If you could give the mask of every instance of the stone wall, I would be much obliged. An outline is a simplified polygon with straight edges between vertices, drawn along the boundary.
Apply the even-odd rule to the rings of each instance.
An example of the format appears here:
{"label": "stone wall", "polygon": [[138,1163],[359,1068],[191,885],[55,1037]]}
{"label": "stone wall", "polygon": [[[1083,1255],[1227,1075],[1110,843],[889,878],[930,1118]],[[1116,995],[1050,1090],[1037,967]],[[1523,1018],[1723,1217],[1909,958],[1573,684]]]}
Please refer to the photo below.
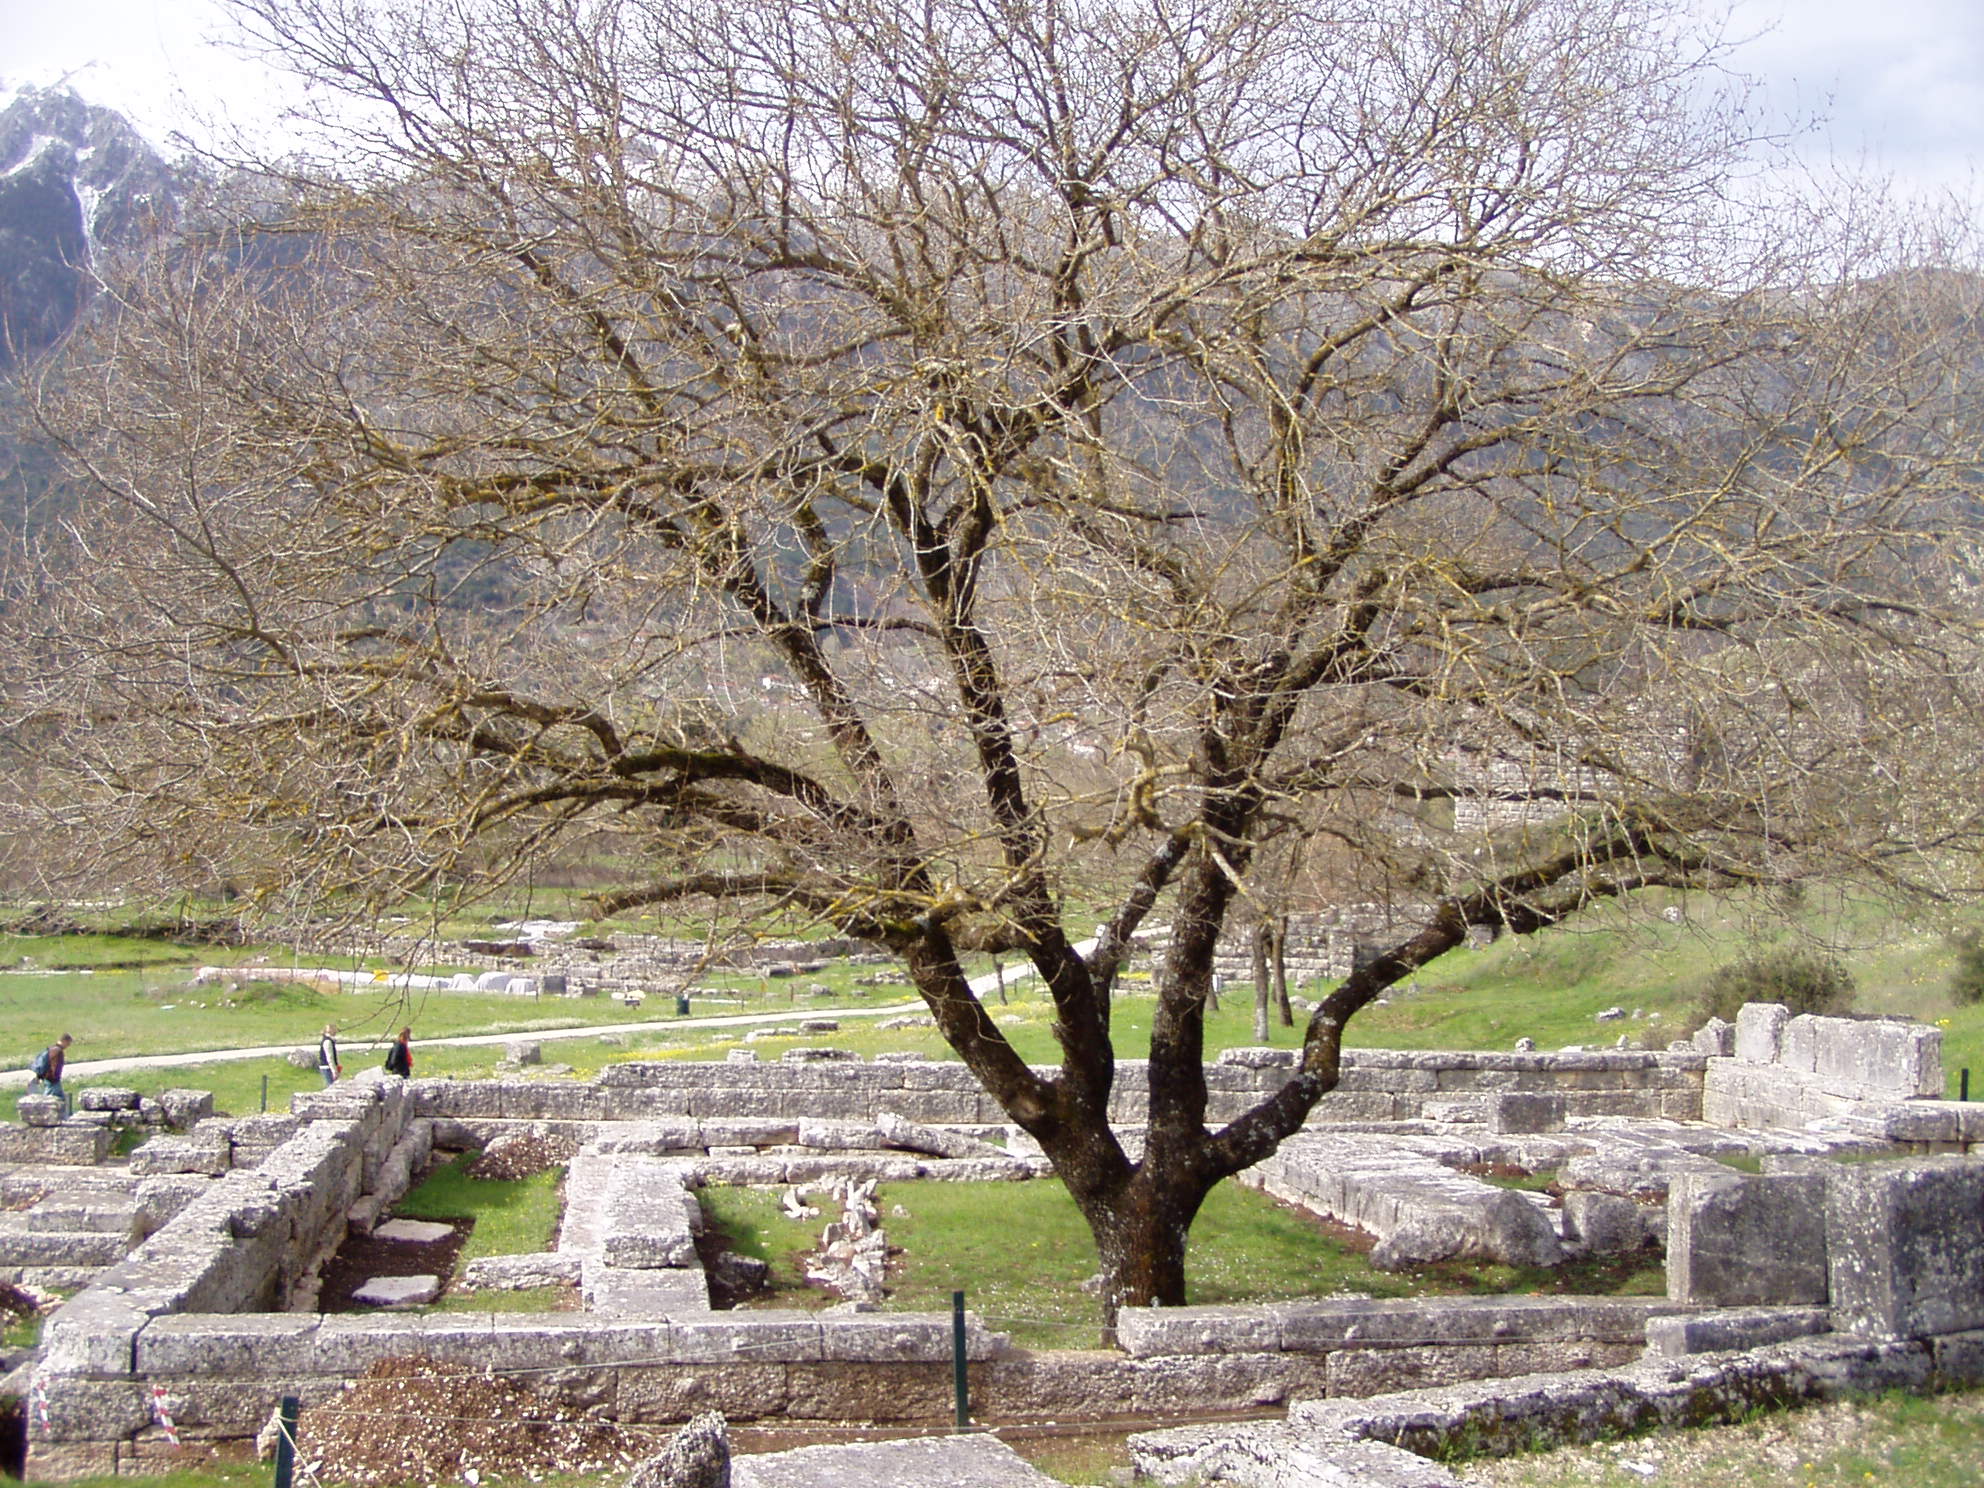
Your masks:
{"label": "stone wall", "polygon": [[[736,1057],[721,1062],[637,1061],[608,1066],[593,1082],[415,1080],[410,1087],[416,1116],[488,1120],[621,1121],[666,1118],[727,1118],[874,1120],[885,1113],[942,1125],[1003,1125],[1008,1117],[959,1062],[896,1058],[872,1061],[820,1056],[838,1051],[791,1050],[777,1062]],[[1341,1084],[1317,1106],[1312,1123],[1438,1119],[1490,1120],[1505,1093],[1538,1092],[1562,1096],[1561,1118],[1604,1116],[1699,1120],[1706,1055],[1693,1051],[1587,1051],[1551,1053],[1349,1050],[1344,1055]],[[1234,1049],[1207,1068],[1210,1121],[1230,1120],[1284,1083],[1294,1068],[1293,1050]],[[1138,1124],[1147,1116],[1144,1063],[1120,1060],[1110,1116],[1119,1123]]]}
{"label": "stone wall", "polygon": [[1829,1129],[1920,1152],[1966,1151],[1984,1141],[1984,1104],[1944,1101],[1940,1029],[1904,1020],[1830,1018],[1792,1014],[1780,1004],[1750,1004],[1740,1011],[1735,1030],[1734,1057],[1711,1060],[1704,1079],[1702,1119],[1729,1128]]}
{"label": "stone wall", "polygon": [[[668,1423],[714,1407],[737,1419],[850,1420],[935,1426],[951,1415],[949,1317],[710,1311],[693,1267],[686,1189],[701,1181],[801,1182],[844,1172],[1023,1177],[1039,1164],[1022,1140],[999,1153],[950,1128],[1005,1128],[1005,1119],[958,1064],[915,1059],[856,1060],[797,1050],[781,1061],[635,1062],[610,1067],[597,1079],[356,1083],[298,1097],[292,1115],[196,1129],[177,1160],[226,1162],[203,1194],[52,1320],[36,1380],[49,1413],[30,1430],[31,1474],[56,1478],[147,1467],[158,1457],[157,1390],[189,1445],[237,1441],[259,1430],[280,1393],[321,1401],[380,1358],[413,1353],[531,1376],[564,1399],[628,1421]],[[1618,1363],[1637,1355],[1654,1329],[1685,1340],[1702,1298],[1507,1298],[1135,1311],[1119,1323],[1120,1352],[1025,1353],[971,1321],[967,1343],[975,1411],[990,1418],[1103,1418],[1173,1411],[1257,1410],[1311,1398]],[[486,1138],[524,1124],[582,1142],[582,1202],[568,1209],[568,1236],[589,1311],[546,1315],[317,1315],[306,1278],[347,1224],[366,1224],[416,1167],[426,1139]],[[1321,1123],[1393,1124],[1455,1117],[1485,1133],[1572,1120],[1694,1117],[1723,1065],[1828,1082],[1815,1033],[1810,1071],[1683,1051],[1537,1054],[1350,1052],[1342,1086],[1316,1113]],[[1965,1187],[1984,1166],[1956,1165],[1957,1179],[1876,1180],[1826,1193],[1832,1308],[1764,1318],[1761,1337],[1831,1325],[1875,1334],[1984,1320],[1975,1235],[1882,1248],[1881,1215],[1930,1229],[1984,1196]],[[1289,1078],[1290,1053],[1232,1050],[1208,1071],[1214,1121],[1231,1116]],[[1122,1069],[1116,1116],[1132,1127],[1142,1114],[1141,1067]],[[1720,1245],[1705,1214],[1693,1216],[1705,1247]],[[1288,1144],[1347,1137],[1318,1129]],[[1892,1106],[1941,1105],[1879,1095]]]}
{"label": "stone wall", "polygon": [[[1003,1117],[958,1064],[899,1059],[868,1061],[803,1056],[779,1061],[643,1062],[612,1066],[596,1080],[352,1082],[297,1097],[291,1115],[203,1123],[186,1137],[154,1140],[153,1172],[221,1172],[182,1212],[54,1317],[36,1379],[49,1414],[30,1434],[32,1474],[48,1478],[136,1468],[158,1452],[155,1385],[185,1441],[235,1441],[259,1430],[278,1394],[323,1400],[379,1358],[408,1353],[533,1374],[558,1393],[631,1421],[676,1421],[713,1406],[735,1417],[943,1423],[951,1411],[949,1317],[711,1312],[692,1261],[684,1185],[705,1181],[797,1182],[848,1174],[1025,1178],[1041,1166],[1024,1141],[1004,1152],[938,1127],[1004,1127]],[[1477,1306],[1385,1304],[1382,1328],[1359,1306],[1288,1307],[1241,1327],[1214,1351],[1199,1342],[1164,1353],[1147,1333],[1122,1353],[1025,1354],[972,1321],[968,1347],[977,1410],[1002,1418],[1089,1417],[1191,1409],[1254,1410],[1305,1393],[1360,1391],[1413,1381],[1612,1362],[1638,1349],[1646,1320],[1672,1304],[1639,1302],[1583,1314],[1494,1298]],[[433,1131],[485,1138],[523,1123],[579,1138],[594,1155],[583,1201],[567,1213],[588,1312],[556,1316],[316,1315],[308,1277],[349,1225],[365,1226],[407,1181]],[[1700,1056],[1609,1053],[1597,1056],[1358,1054],[1328,1116],[1391,1119],[1442,1109],[1489,1111],[1509,1092],[1542,1089],[1603,1110],[1658,1110],[1693,1097]],[[1209,1070],[1217,1112],[1239,1110],[1288,1078],[1285,1055],[1241,1050]],[[1140,1115],[1141,1069],[1124,1069],[1122,1116]],[[618,1181],[618,1169],[641,1168],[654,1183]]]}

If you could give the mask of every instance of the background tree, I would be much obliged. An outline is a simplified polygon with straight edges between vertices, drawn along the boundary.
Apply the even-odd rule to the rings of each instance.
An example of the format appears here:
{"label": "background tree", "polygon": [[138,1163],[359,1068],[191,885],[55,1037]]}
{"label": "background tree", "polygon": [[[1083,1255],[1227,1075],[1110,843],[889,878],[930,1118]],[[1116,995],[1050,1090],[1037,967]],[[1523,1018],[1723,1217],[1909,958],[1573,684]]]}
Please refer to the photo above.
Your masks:
{"label": "background tree", "polygon": [[[1183,1301],[1185,1236],[1207,1190],[1271,1152],[1336,1082],[1344,1024],[1368,1000],[1481,925],[1522,933],[1648,884],[1720,885],[1847,870],[1895,883],[1960,862],[1978,822],[1957,780],[1915,767],[1974,718],[1974,639],[1949,567],[1975,450],[1974,280],[1873,257],[1788,209],[1764,222],[1732,188],[1753,144],[1684,8],[1639,0],[1207,0],[1203,3],[491,0],[372,9],[334,0],[236,0],[245,23],[324,100],[322,153],[239,170],[179,240],[130,270],[44,411],[94,495],[51,584],[12,608],[18,734],[67,774],[59,811],[102,873],[249,884],[265,909],[332,894],[396,897],[577,841],[631,870],[600,908],[698,903],[803,915],[889,947],[974,1075],[1048,1152],[1097,1237],[1108,1304]],[[1372,881],[1410,888],[1429,910],[1316,1008],[1292,1079],[1251,1111],[1209,1129],[1202,1028],[1215,948],[1268,840],[1297,822]],[[1111,993],[1134,933],[1162,928],[1143,1151],[1134,1158],[1111,1131]],[[1025,957],[1053,999],[1060,1065],[1029,1069],[967,986],[960,958],[984,950]],[[1091,944],[1062,908],[1106,895]]]}

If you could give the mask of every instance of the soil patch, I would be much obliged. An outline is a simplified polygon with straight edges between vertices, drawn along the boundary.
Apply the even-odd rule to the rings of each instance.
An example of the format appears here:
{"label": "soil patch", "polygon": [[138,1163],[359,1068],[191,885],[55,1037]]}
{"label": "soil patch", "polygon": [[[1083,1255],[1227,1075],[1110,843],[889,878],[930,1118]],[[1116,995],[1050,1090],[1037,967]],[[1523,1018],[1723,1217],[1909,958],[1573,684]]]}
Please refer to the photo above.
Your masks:
{"label": "soil patch", "polygon": [[383,1359],[333,1402],[302,1411],[298,1424],[298,1457],[313,1479],[360,1484],[424,1484],[533,1479],[552,1473],[575,1475],[619,1474],[663,1448],[677,1428],[630,1428],[596,1418],[516,1382],[423,1358]]}
{"label": "soil patch", "polygon": [[551,1169],[568,1165],[578,1150],[578,1143],[570,1139],[529,1134],[513,1134],[497,1138],[463,1170],[467,1176],[476,1179],[506,1181],[520,1180]]}
{"label": "soil patch", "polygon": [[318,1306],[322,1312],[363,1312],[377,1309],[352,1302],[352,1294],[373,1277],[433,1274],[441,1279],[444,1290],[454,1275],[458,1256],[473,1226],[473,1219],[441,1221],[453,1225],[451,1236],[427,1243],[385,1240],[374,1236],[351,1236],[322,1270]]}

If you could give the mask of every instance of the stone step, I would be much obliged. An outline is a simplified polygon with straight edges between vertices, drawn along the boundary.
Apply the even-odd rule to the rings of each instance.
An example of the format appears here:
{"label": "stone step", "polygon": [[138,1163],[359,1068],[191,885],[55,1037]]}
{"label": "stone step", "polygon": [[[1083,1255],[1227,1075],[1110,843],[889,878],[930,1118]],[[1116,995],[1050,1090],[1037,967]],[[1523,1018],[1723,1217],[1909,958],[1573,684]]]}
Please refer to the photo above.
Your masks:
{"label": "stone step", "polygon": [[0,1267],[111,1266],[123,1260],[131,1244],[127,1235],[89,1231],[21,1231],[10,1233],[0,1232]]}
{"label": "stone step", "polygon": [[139,1230],[140,1206],[128,1196],[114,1201],[65,1196],[60,1199],[46,1199],[30,1209],[0,1212],[0,1234],[32,1232],[74,1232],[115,1234],[133,1238]]}

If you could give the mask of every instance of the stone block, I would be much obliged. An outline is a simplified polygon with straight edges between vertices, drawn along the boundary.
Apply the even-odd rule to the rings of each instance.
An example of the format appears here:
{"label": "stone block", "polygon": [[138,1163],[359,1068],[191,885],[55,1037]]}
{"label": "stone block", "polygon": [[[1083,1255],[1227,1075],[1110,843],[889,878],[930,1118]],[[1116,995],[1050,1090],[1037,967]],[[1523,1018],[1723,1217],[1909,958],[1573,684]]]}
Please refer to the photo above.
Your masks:
{"label": "stone block", "polygon": [[1279,1316],[1269,1307],[1236,1305],[1163,1308],[1124,1308],[1117,1319],[1117,1344],[1132,1358],[1176,1355],[1245,1352],[1275,1352],[1281,1349]]}
{"label": "stone block", "polygon": [[[826,1360],[869,1364],[924,1363],[946,1364],[953,1358],[952,1321],[949,1314],[879,1313],[863,1314],[831,1314],[823,1319],[821,1340]],[[967,1315],[966,1358],[990,1358],[1001,1345],[996,1335],[988,1334],[977,1318]]]}
{"label": "stone block", "polygon": [[785,1159],[786,1181],[797,1184],[839,1180],[873,1179],[882,1182],[906,1182],[915,1180],[936,1163],[906,1155],[847,1155],[796,1153]]}
{"label": "stone block", "polygon": [[92,1112],[138,1111],[140,1103],[140,1093],[134,1089],[105,1086],[94,1086],[81,1089],[76,1096],[79,1109]]}
{"label": "stone block", "polygon": [[374,1231],[376,1237],[385,1240],[426,1244],[447,1239],[455,1234],[455,1226],[443,1223],[396,1218],[376,1227]]}
{"label": "stone block", "polygon": [[1563,1130],[1566,1111],[1566,1096],[1555,1093],[1509,1091],[1497,1095],[1490,1105],[1489,1130],[1496,1133],[1541,1133]]}
{"label": "stone block", "polygon": [[1782,1004],[1768,1003],[1745,1004],[1739,1011],[1736,1023],[1735,1058],[1747,1063],[1774,1064],[1779,1060],[1784,1029],[1791,1018],[1789,1008]]}
{"label": "stone block", "polygon": [[887,1100],[888,1109],[906,1119],[922,1123],[975,1124],[981,1120],[981,1102],[976,1092],[925,1088],[915,1088],[891,1092]]}
{"label": "stone block", "polygon": [[1827,1265],[1826,1178],[1816,1174],[1746,1175],[1685,1172],[1675,1175],[1668,1202],[1667,1276],[1669,1297],[1676,1302],[1702,1306],[1825,1305],[1828,1294]]}
{"label": "stone block", "polygon": [[30,1481],[58,1482],[86,1478],[111,1478],[118,1472],[117,1443],[109,1441],[91,1441],[64,1443],[30,1439],[22,1477]]}
{"label": "stone block", "polygon": [[1813,1018],[1813,1070],[1828,1085],[1904,1099],[1943,1095],[1942,1032],[1931,1026],[1902,1019],[1847,1019]]}
{"label": "stone block", "polygon": [[150,1318],[140,1298],[120,1294],[106,1287],[92,1288],[65,1303],[52,1314],[43,1328],[41,1370],[50,1375],[76,1375],[108,1377],[132,1374],[134,1368],[136,1338]]}
{"label": "stone block", "polygon": [[1302,1485],[1307,1488],[1460,1488],[1460,1479],[1445,1468],[1413,1452],[1378,1441],[1349,1439],[1342,1433],[1317,1434],[1290,1423],[1266,1422],[1234,1426],[1199,1425],[1138,1433],[1129,1439],[1137,1481],[1262,1485]]}
{"label": "stone block", "polygon": [[1871,1163],[1842,1167],[1827,1183],[1827,1223],[1835,1326],[1844,1331],[1880,1337],[1913,1338],[1984,1329],[1984,1163],[1951,1156],[1904,1163]]}
{"label": "stone block", "polygon": [[590,1259],[583,1261],[578,1272],[581,1291],[587,1310],[600,1317],[625,1318],[677,1319],[708,1314],[711,1310],[705,1273],[697,1265],[671,1269],[624,1269]]}
{"label": "stone block", "polygon": [[604,1129],[590,1145],[597,1151],[604,1153],[633,1153],[651,1156],[701,1151],[708,1143],[703,1125],[693,1120],[677,1118],[620,1123]]}
{"label": "stone block", "polygon": [[1696,1050],[1708,1056],[1725,1058],[1734,1057],[1736,1048],[1736,1026],[1720,1018],[1711,1018],[1694,1034],[1691,1043]]}
{"label": "stone block", "polygon": [[921,1161],[917,1165],[919,1177],[940,1181],[990,1182],[995,1181],[1022,1181],[1051,1172],[1051,1165],[1045,1165],[1045,1159],[1007,1158],[965,1158]]}
{"label": "stone block", "polygon": [[653,1357],[687,1363],[722,1363],[733,1361],[817,1362],[825,1358],[822,1320],[818,1315],[788,1311],[763,1311],[712,1313],[702,1318],[673,1320],[665,1352],[659,1352]]}
{"label": "stone block", "polygon": [[49,1128],[57,1126],[63,1119],[65,1114],[63,1100],[58,1096],[42,1094],[29,1094],[21,1097],[17,1102],[17,1112],[25,1126],[32,1128]]}
{"label": "stone block", "polygon": [[1816,1073],[1819,1063],[1819,1040],[1821,1024],[1832,1020],[1823,1020],[1809,1013],[1791,1016],[1782,1026],[1777,1062],[1784,1068],[1806,1074]]}
{"label": "stone block", "polygon": [[202,1136],[161,1135],[153,1137],[133,1152],[130,1159],[130,1170],[138,1175],[187,1174],[217,1177],[233,1166],[232,1144],[224,1140],[217,1142]]}
{"label": "stone block", "polygon": [[122,1260],[129,1245],[129,1233],[93,1231],[56,1231],[13,1230],[0,1232],[0,1266],[18,1267],[71,1266],[106,1267]]}
{"label": "stone block", "polygon": [[720,1370],[674,1364],[642,1368],[624,1368],[616,1371],[615,1414],[620,1421],[677,1422],[705,1410],[718,1410],[730,1421],[785,1416],[790,1401],[790,1365],[775,1363],[734,1363]]}
{"label": "stone block", "polygon": [[1724,1309],[1693,1315],[1676,1315],[1649,1319],[1646,1331],[1647,1351],[1665,1358],[1728,1350],[1749,1350],[1795,1338],[1828,1332],[1831,1327],[1830,1312],[1824,1308],[1770,1308]]}
{"label": "stone block", "polygon": [[1328,1360],[1328,1395],[1360,1397],[1401,1390],[1425,1389],[1495,1375],[1499,1353],[1494,1345],[1472,1344],[1455,1345],[1437,1344],[1395,1348],[1345,1349],[1331,1354]]}
{"label": "stone block", "polygon": [[578,1314],[389,1314],[325,1314],[314,1336],[310,1374],[355,1377],[383,1358],[421,1356],[498,1372],[577,1368],[637,1359],[665,1360],[672,1357],[670,1339],[674,1325],[663,1319],[611,1319]]}
{"label": "stone block", "polygon": [[316,1357],[316,1336],[321,1320],[316,1314],[266,1314],[246,1315],[185,1314],[154,1319],[137,1338],[137,1372],[144,1376],[283,1377],[312,1372]]}
{"label": "stone block", "polygon": [[949,1488],[1053,1488],[1054,1480],[1039,1472],[1002,1441],[983,1435],[958,1435],[869,1443],[803,1447],[781,1452],[733,1458],[730,1477],[733,1488],[828,1488],[849,1484],[942,1484]]}
{"label": "stone block", "polygon": [[1940,1335],[1930,1340],[1936,1387],[1940,1389],[1965,1389],[1984,1384],[1984,1329]]}
{"label": "stone block", "polygon": [[1649,1241],[1647,1215],[1662,1215],[1657,1206],[1644,1206],[1622,1195],[1591,1190],[1570,1190],[1564,1194],[1563,1205],[1567,1235],[1587,1254],[1607,1254],[1637,1251]]}
{"label": "stone block", "polygon": [[176,1129],[189,1129],[202,1120],[211,1118],[214,1112],[212,1091],[186,1088],[173,1088],[161,1092],[158,1101],[165,1123]]}
{"label": "stone block", "polygon": [[468,1262],[462,1273],[462,1283],[471,1289],[520,1290],[556,1285],[577,1285],[581,1278],[581,1259],[578,1255],[536,1253],[480,1257]]}
{"label": "stone block", "polygon": [[372,1277],[352,1292],[353,1301],[365,1306],[388,1308],[423,1306],[435,1300],[441,1289],[441,1278],[432,1274]]}
{"label": "stone block", "polygon": [[1321,1394],[1327,1387],[1325,1360],[1312,1358],[1291,1360],[1282,1354],[1239,1354],[1209,1356],[1159,1357],[1133,1361],[1128,1369],[1089,1378],[1082,1402],[1069,1408],[1067,1414],[1089,1420],[1117,1415],[1163,1417],[1213,1408],[1215,1400],[1228,1408],[1279,1405],[1293,1395]]}
{"label": "stone block", "polygon": [[0,1161],[66,1166],[97,1165],[107,1159],[115,1134],[110,1126],[71,1119],[46,1128],[0,1122]]}
{"label": "stone block", "polygon": [[1268,1304],[1266,1310],[1277,1318],[1283,1351],[1327,1352],[1346,1347],[1395,1347],[1473,1343],[1515,1344],[1580,1340],[1640,1345],[1649,1318],[1681,1310],[1666,1299],[1622,1298],[1483,1297],[1400,1300],[1352,1299]]}
{"label": "stone block", "polygon": [[161,1228],[207,1191],[211,1183],[210,1178],[194,1175],[169,1174],[146,1177],[135,1185],[134,1195],[139,1211],[138,1224],[142,1233],[149,1234]]}

